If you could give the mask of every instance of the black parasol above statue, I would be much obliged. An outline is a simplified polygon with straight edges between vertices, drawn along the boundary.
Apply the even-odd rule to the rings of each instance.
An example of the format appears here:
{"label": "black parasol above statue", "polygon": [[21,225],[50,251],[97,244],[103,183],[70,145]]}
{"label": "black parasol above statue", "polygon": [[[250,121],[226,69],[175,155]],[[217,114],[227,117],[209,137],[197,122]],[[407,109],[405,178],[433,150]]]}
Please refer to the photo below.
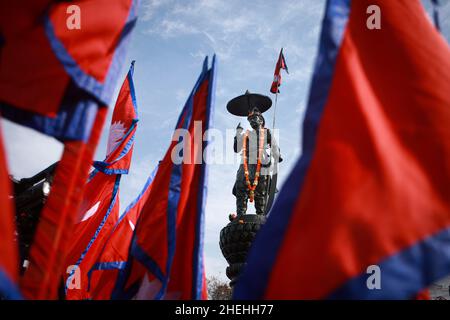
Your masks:
{"label": "black parasol above statue", "polygon": [[262,113],[268,110],[272,105],[272,100],[267,96],[261,94],[251,93],[247,90],[245,94],[239,96],[234,98],[228,102],[227,106],[227,110],[232,114],[238,116],[243,116],[247,117],[251,110],[256,107]]}

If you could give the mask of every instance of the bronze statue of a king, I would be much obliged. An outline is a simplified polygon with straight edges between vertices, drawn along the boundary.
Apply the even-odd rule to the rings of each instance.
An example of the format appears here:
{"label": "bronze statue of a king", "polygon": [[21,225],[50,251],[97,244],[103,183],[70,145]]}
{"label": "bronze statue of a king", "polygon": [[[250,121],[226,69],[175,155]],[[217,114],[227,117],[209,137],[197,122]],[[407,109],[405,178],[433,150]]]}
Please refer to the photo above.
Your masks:
{"label": "bronze statue of a king", "polygon": [[228,111],[235,115],[242,116],[246,116],[252,129],[244,131],[239,122],[236,130],[236,134],[234,138],[234,152],[241,153],[241,162],[236,176],[236,180],[233,189],[233,194],[236,198],[236,213],[238,217],[246,214],[248,201],[254,202],[256,214],[261,215],[265,215],[268,211],[269,199],[276,190],[276,186],[269,187],[277,182],[272,180],[277,163],[282,161],[277,143],[270,129],[265,127],[265,120],[262,114],[270,108],[272,102],[269,97],[257,94],[247,93],[235,98],[228,103],[227,107]]}

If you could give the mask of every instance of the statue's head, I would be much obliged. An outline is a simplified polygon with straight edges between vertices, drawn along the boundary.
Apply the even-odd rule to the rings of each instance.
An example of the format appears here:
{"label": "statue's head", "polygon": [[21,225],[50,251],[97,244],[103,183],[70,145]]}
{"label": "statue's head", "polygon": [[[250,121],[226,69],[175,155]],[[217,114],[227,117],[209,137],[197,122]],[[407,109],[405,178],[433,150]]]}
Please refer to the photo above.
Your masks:
{"label": "statue's head", "polygon": [[256,130],[262,127],[264,127],[265,123],[264,117],[262,115],[258,108],[254,107],[250,113],[249,114],[247,118],[251,126],[254,130]]}

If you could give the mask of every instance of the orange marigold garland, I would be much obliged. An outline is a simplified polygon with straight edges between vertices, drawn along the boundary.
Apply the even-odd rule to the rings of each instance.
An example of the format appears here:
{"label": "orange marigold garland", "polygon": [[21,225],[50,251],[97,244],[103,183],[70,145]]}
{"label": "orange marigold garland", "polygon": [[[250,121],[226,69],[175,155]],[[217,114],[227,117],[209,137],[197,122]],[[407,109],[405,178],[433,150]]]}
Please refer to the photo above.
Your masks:
{"label": "orange marigold garland", "polygon": [[243,142],[243,146],[242,151],[243,149],[244,170],[245,178],[247,187],[249,191],[249,199],[252,203],[254,199],[254,193],[256,188],[258,184],[260,174],[261,166],[261,161],[262,155],[264,148],[264,139],[265,129],[259,129],[259,142],[258,151],[257,166],[253,183],[250,182],[249,175],[248,167],[247,146],[247,142],[249,133],[248,129],[244,136]]}

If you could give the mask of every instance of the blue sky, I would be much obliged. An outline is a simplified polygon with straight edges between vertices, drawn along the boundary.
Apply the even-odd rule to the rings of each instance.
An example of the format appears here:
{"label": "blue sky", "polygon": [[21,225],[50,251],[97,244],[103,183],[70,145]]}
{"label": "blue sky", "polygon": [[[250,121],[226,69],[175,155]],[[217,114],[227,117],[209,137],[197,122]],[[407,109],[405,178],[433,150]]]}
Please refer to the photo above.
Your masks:
{"label": "blue sky", "polygon": [[[247,120],[230,115],[225,108],[227,101],[247,90],[272,96],[269,91],[279,50],[283,47],[290,74],[283,73],[283,81],[278,101],[276,126],[280,131],[280,147],[284,161],[280,167],[280,183],[282,183],[301,152],[301,135],[300,126],[306,106],[310,80],[317,47],[321,21],[325,0],[270,1],[206,0],[177,1],[171,0],[143,0],[139,19],[131,41],[119,86],[129,67],[131,60],[136,60],[134,77],[140,120],[137,133],[133,160],[130,175],[122,177],[121,190],[121,205],[122,211],[141,190],[149,174],[167,149],[177,117],[201,69],[203,59],[207,55],[217,54],[218,64],[214,127],[219,130],[234,129],[239,122],[246,126]],[[207,276],[213,275],[225,280],[226,261],[221,255],[218,243],[220,229],[228,223],[228,214],[235,212],[235,199],[231,192],[238,164],[210,165],[205,232],[205,254]],[[3,120],[3,129],[10,171],[17,178],[33,175],[59,159],[62,149],[61,144],[52,139]],[[95,157],[100,161],[105,155],[109,125],[108,121]],[[447,39],[450,33],[449,18],[450,4],[446,1],[442,18],[443,32]],[[272,122],[272,110],[265,114],[267,124]],[[228,144],[222,152],[232,152],[232,145]],[[425,0],[426,9],[430,8],[429,1]]]}

